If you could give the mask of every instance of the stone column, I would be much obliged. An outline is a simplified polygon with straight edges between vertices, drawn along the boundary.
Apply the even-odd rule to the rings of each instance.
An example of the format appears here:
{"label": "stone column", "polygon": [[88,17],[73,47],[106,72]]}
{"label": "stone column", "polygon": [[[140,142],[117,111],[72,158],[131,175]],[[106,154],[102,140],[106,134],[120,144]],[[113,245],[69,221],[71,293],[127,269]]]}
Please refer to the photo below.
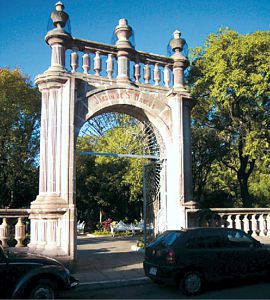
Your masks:
{"label": "stone column", "polygon": [[169,147],[168,154],[168,225],[169,229],[174,229],[184,227],[186,227],[186,216],[185,207],[194,207],[194,203],[192,201],[192,181],[191,158],[190,127],[190,108],[192,101],[189,95],[177,94],[171,94],[169,97],[168,102],[171,108],[172,114],[172,132],[171,143]]}
{"label": "stone column", "polygon": [[75,78],[65,70],[65,50],[69,42],[73,38],[63,29],[68,19],[68,15],[63,11],[64,7],[60,1],[56,5],[56,10],[52,12],[51,17],[55,28],[49,31],[45,38],[46,42],[50,45],[52,50],[51,61],[51,65],[47,71],[36,78],[36,82],[42,95],[41,123],[40,136],[40,161],[39,194],[36,199],[31,204],[30,212],[31,226],[31,240],[29,246],[31,251],[53,256],[63,255],[72,261],[75,259],[76,241],[75,229],[76,217],[74,201],[74,118]]}
{"label": "stone column", "polygon": [[31,224],[31,235],[30,250],[53,256],[62,255],[70,256],[71,261],[75,255],[75,216],[74,193],[73,189],[74,183],[74,121],[75,79],[71,77],[68,73],[55,74],[55,71],[48,71],[43,75],[37,77],[36,82],[42,94],[42,109],[41,124],[40,147],[40,175],[39,194],[34,202],[31,203],[31,210],[30,214]]}
{"label": "stone column", "polygon": [[188,208],[195,208],[195,203],[193,202],[192,187],[192,170],[191,147],[190,118],[191,110],[194,104],[189,93],[186,90],[184,84],[184,70],[188,65],[188,60],[181,52],[185,43],[179,31],[174,31],[174,37],[169,44],[174,52],[175,52],[172,57],[174,61],[173,68],[174,79],[172,92],[167,95],[168,99],[168,103],[171,108],[171,117],[172,123],[171,142],[168,153],[168,215],[167,219],[168,223],[168,229],[177,229],[188,226],[186,210]]}

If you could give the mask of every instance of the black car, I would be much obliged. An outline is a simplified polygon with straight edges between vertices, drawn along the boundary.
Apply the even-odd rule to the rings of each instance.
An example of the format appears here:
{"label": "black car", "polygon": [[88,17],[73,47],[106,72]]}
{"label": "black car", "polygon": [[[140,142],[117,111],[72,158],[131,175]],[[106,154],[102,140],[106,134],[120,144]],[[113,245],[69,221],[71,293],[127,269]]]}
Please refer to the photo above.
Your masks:
{"label": "black car", "polygon": [[156,283],[169,283],[178,284],[182,292],[187,295],[194,295],[200,292],[206,282],[212,282],[219,281],[226,278],[245,277],[255,275],[270,275],[270,248],[265,247],[259,242],[241,230],[226,228],[192,228],[176,231],[166,231],[146,247],[145,251],[144,268],[144,273]]}
{"label": "black car", "polygon": [[58,291],[68,289],[78,285],[78,281],[70,275],[69,270],[64,267],[61,263],[54,259],[41,256],[36,256],[29,254],[22,254],[11,253],[7,255],[0,244],[0,298],[18,298],[41,299],[54,299]]}

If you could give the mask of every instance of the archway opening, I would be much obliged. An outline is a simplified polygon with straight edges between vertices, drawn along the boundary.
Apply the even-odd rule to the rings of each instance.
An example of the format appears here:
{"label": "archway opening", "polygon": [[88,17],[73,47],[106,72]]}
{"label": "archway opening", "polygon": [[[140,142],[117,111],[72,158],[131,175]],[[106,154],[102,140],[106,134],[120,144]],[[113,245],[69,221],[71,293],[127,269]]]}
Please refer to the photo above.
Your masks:
{"label": "archway opening", "polygon": [[87,231],[101,230],[108,225],[107,220],[118,222],[122,221],[129,224],[139,223],[144,219],[145,229],[149,235],[154,235],[159,231],[158,218],[165,193],[165,161],[162,140],[157,131],[147,119],[142,120],[118,110],[119,111],[104,111],[91,117],[81,128],[77,137],[76,154],[76,198],[79,222],[85,221]]}

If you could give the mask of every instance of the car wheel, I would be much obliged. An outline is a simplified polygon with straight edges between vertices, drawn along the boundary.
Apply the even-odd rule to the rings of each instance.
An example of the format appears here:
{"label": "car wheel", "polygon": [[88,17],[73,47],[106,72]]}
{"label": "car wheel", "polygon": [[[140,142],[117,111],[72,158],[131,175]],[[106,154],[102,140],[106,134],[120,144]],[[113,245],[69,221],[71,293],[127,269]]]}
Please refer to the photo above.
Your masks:
{"label": "car wheel", "polygon": [[48,280],[38,280],[35,285],[30,289],[29,296],[30,299],[55,299],[55,286],[52,281]]}
{"label": "car wheel", "polygon": [[202,277],[201,273],[200,273],[196,271],[190,271],[186,273],[183,278],[180,282],[180,289],[182,292],[184,294],[189,296],[198,294],[202,289],[202,283],[203,285]]}

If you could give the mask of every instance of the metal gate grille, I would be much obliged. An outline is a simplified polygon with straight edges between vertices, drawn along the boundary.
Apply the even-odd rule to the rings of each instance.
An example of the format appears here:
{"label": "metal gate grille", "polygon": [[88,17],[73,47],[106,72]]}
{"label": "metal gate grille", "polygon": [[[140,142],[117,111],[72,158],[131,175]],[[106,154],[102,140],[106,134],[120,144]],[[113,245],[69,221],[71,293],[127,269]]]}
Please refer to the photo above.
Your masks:
{"label": "metal gate grille", "polygon": [[166,190],[165,189],[164,184],[164,179],[166,167],[165,161],[153,161],[150,163],[145,165],[143,169],[143,183],[144,205],[144,241],[147,245],[156,235],[159,231],[160,226],[159,222],[163,222],[165,226],[166,221],[163,217],[161,212],[166,212],[166,198],[164,193],[162,193],[162,189]]}

